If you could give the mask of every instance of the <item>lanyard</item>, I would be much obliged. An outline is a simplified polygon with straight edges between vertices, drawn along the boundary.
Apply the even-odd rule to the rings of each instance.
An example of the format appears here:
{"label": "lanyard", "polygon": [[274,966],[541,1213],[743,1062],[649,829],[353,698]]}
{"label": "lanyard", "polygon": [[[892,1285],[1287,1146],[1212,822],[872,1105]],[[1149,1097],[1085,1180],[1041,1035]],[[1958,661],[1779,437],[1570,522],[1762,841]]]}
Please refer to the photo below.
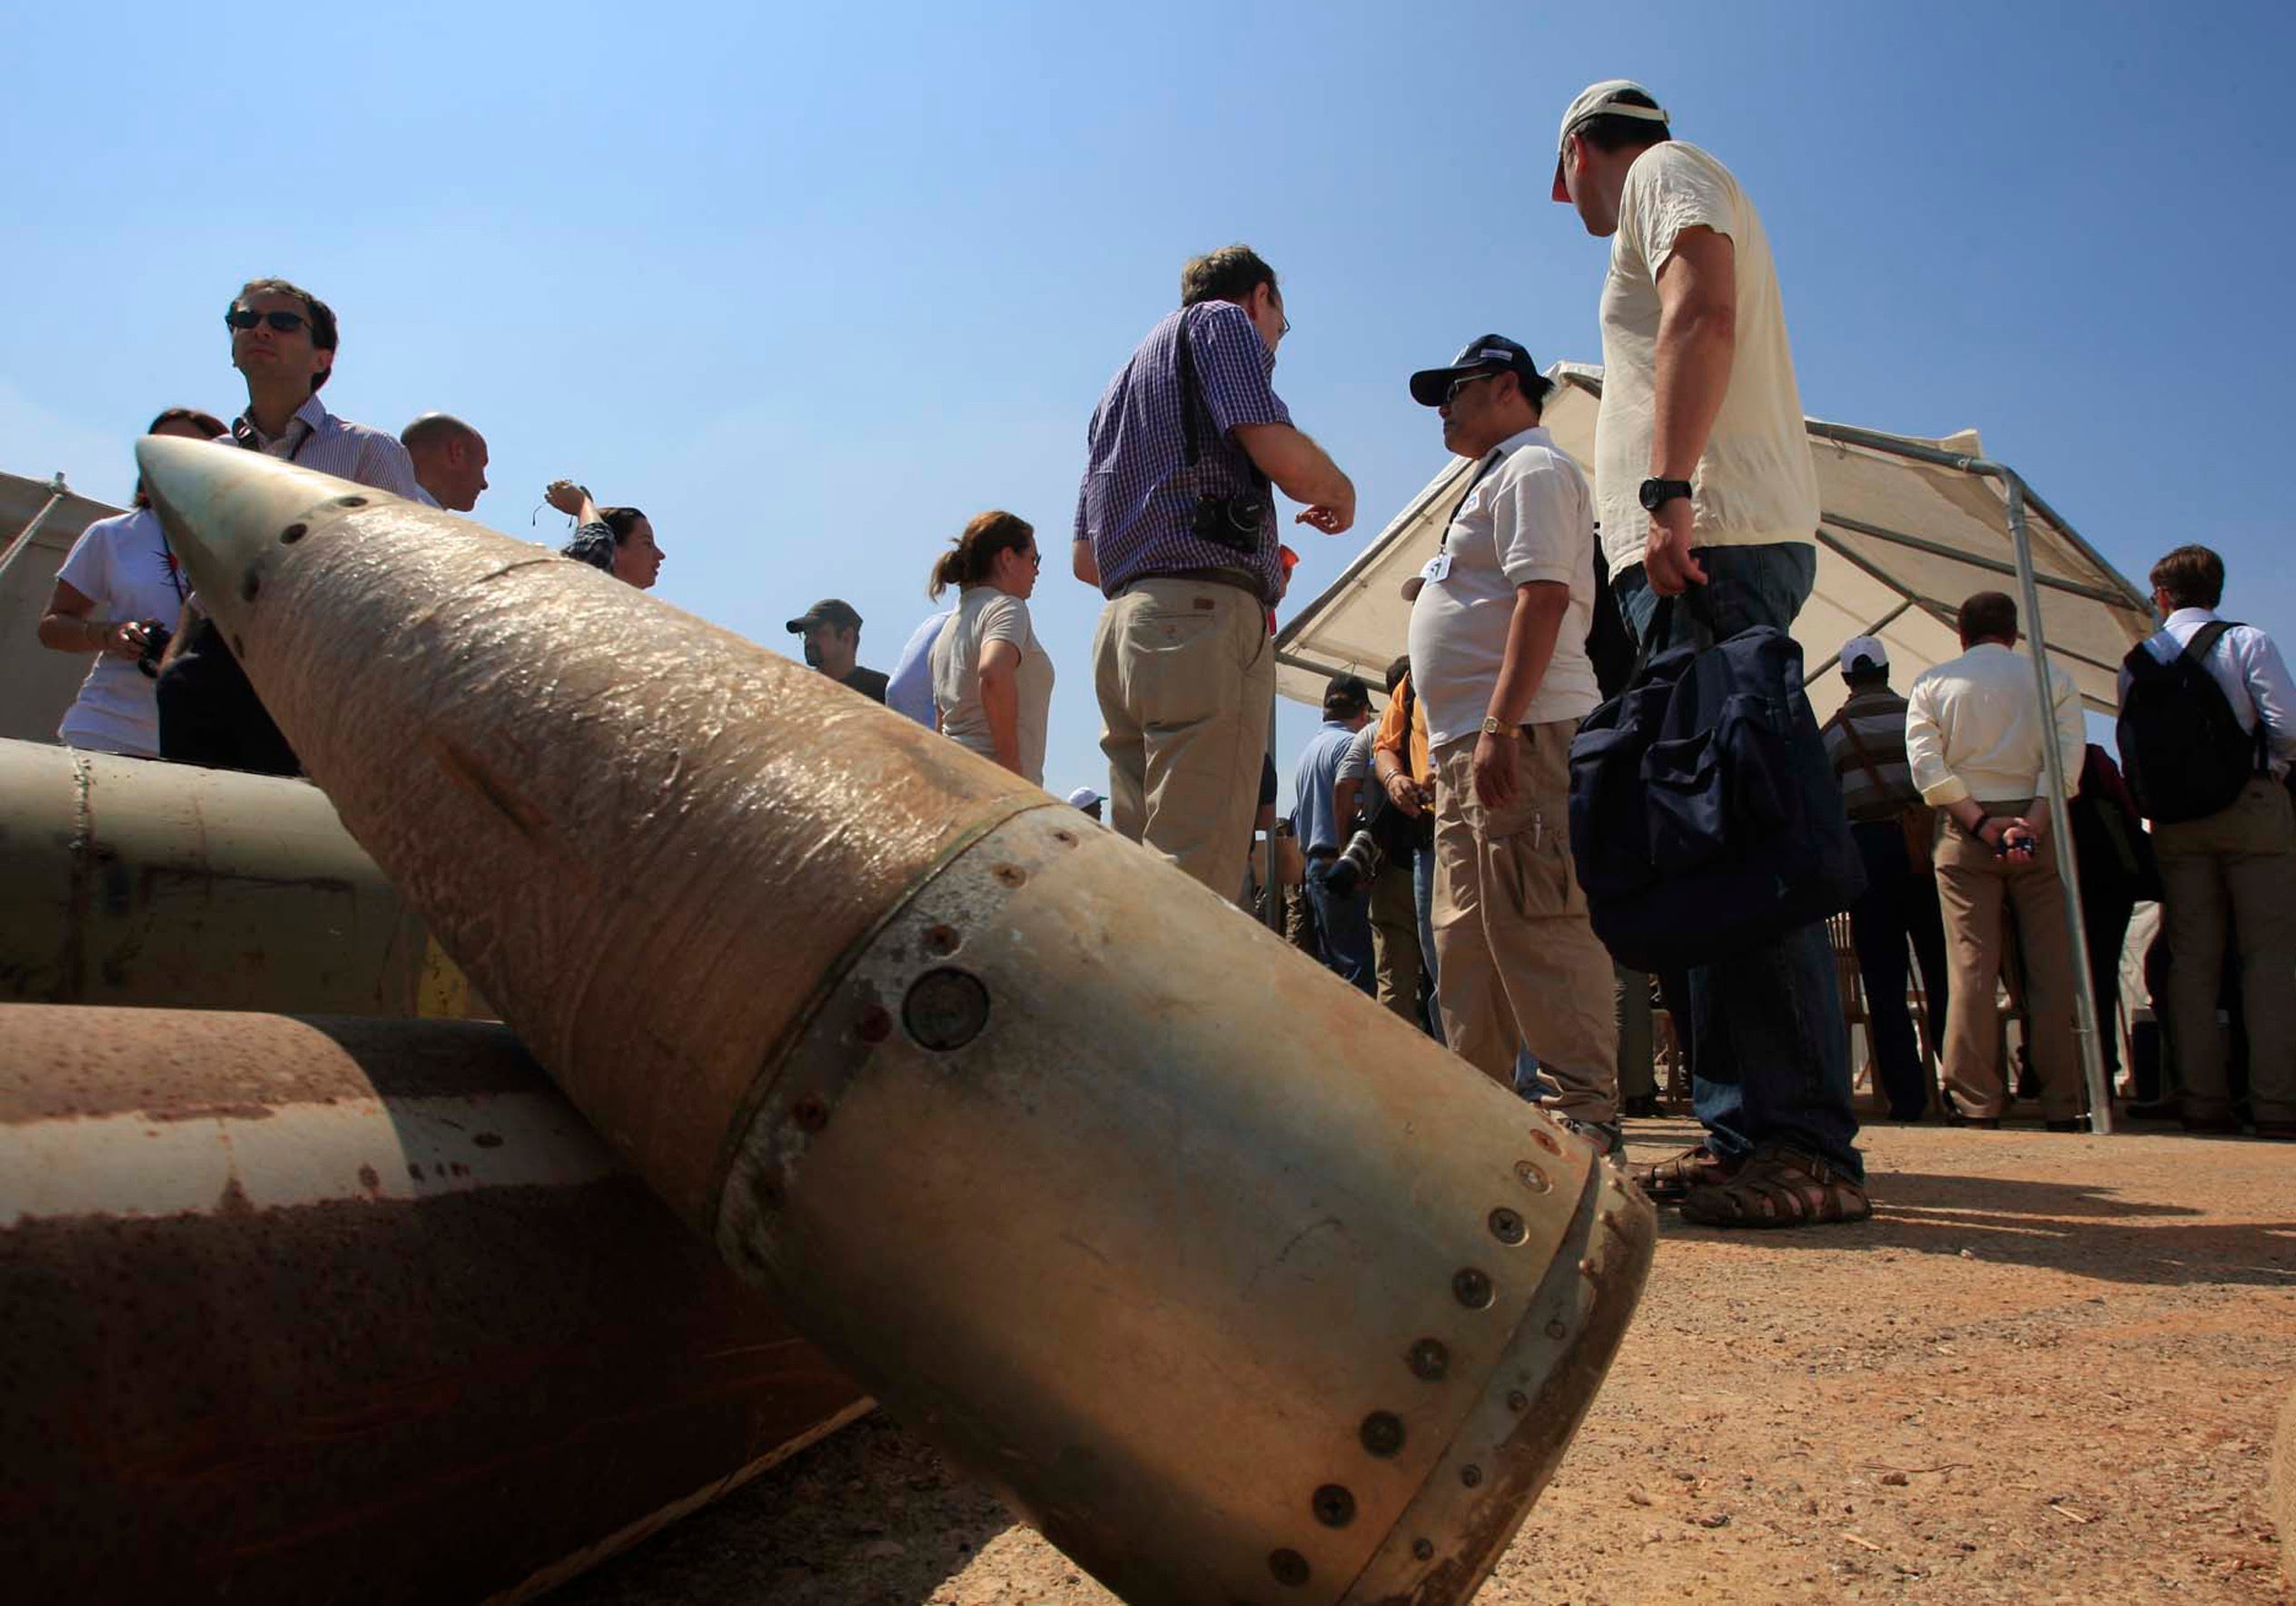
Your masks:
{"label": "lanyard", "polygon": [[1495,449],[1491,454],[1484,460],[1470,481],[1465,491],[1454,505],[1445,522],[1442,533],[1439,540],[1439,554],[1447,550],[1448,534],[1450,529],[1481,481],[1504,457],[1504,451]]}

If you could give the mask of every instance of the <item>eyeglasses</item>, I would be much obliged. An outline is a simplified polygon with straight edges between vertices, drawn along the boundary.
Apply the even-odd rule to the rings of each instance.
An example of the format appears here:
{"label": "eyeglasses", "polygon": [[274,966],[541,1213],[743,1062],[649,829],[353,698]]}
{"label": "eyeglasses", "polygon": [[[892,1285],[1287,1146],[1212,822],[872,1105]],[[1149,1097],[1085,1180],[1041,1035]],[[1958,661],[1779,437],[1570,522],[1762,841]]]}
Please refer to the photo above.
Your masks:
{"label": "eyeglasses", "polygon": [[226,312],[224,318],[227,327],[236,330],[252,330],[262,322],[277,332],[292,332],[306,327],[307,320],[302,313],[282,311],[261,312],[246,308],[234,308]]}
{"label": "eyeglasses", "polygon": [[1465,388],[1478,382],[1498,377],[1497,372],[1488,372],[1463,376],[1454,381],[1447,388],[1443,395],[1442,405],[1450,405]]}

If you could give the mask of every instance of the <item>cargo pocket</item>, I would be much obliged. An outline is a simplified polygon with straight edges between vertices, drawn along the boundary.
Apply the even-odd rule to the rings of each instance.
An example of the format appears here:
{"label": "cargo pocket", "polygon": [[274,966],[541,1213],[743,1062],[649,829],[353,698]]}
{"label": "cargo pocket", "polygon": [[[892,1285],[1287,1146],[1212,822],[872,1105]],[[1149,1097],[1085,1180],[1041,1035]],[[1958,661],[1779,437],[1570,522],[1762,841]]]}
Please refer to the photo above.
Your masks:
{"label": "cargo pocket", "polygon": [[1583,918],[1588,911],[1584,894],[1572,869],[1567,838],[1550,819],[1538,831],[1529,826],[1509,838],[1492,844],[1492,854],[1506,898],[1514,914],[1523,920],[1545,920],[1574,916]]}

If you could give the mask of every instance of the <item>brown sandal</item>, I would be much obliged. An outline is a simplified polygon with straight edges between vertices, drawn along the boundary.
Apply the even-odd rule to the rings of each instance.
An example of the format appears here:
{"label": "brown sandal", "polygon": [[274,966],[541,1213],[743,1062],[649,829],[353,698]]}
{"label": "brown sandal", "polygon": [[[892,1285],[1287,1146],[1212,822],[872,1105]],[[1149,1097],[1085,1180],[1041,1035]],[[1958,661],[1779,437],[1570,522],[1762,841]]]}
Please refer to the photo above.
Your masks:
{"label": "brown sandal", "polygon": [[1854,1222],[1868,1218],[1873,1211],[1866,1189],[1823,1162],[1786,1148],[1766,1147],[1757,1152],[1732,1178],[1697,1188],[1682,1203],[1684,1221],[1718,1228],[1780,1228]]}
{"label": "brown sandal", "polygon": [[1740,1171],[1745,1160],[1721,1158],[1699,1145],[1664,1161],[1633,1165],[1629,1172],[1630,1179],[1654,1202],[1680,1201],[1695,1189],[1727,1182]]}

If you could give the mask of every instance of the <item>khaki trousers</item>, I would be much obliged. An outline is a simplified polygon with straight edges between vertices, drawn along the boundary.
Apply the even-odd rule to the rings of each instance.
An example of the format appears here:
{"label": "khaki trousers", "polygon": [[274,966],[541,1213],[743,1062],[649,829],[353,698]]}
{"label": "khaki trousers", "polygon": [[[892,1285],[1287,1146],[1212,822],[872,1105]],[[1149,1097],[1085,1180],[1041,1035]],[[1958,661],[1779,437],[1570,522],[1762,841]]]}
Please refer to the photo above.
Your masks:
{"label": "khaki trousers", "polygon": [[1505,809],[1487,810],[1474,794],[1471,737],[1448,744],[1431,753],[1437,785],[1436,862],[1433,908],[1438,996],[1450,1047],[1493,1078],[1510,1087],[1518,1045],[1527,1046],[1560,1092],[1552,1107],[1583,1120],[1608,1125],[1618,1118],[1618,1041],[1611,957],[1593,934],[1568,845],[1569,748],[1577,721],[1544,723],[1515,732],[1518,796]]}
{"label": "khaki trousers", "polygon": [[[2004,906],[2015,913],[2031,1060],[2039,1083],[2044,1119],[2077,1118],[2084,1104],[2073,1022],[2074,1005],[2068,929],[2054,838],[2044,836],[2032,860],[2000,857],[1949,818],[1942,817],[1933,858],[1945,934],[1950,987],[1943,1055],[1944,1083],[1964,1113],[1975,1119],[1999,1116],[2008,1101],[2002,1071],[1996,988],[2002,968]],[[1987,814],[2014,816],[2027,803],[1984,803]]]}
{"label": "khaki trousers", "polygon": [[1422,966],[1420,949],[1420,934],[1411,865],[1409,859],[1386,863],[1371,886],[1370,916],[1374,946],[1377,998],[1383,1007],[1409,1021],[1419,1025],[1418,994]]}
{"label": "khaki trousers", "polygon": [[2296,813],[2285,787],[2260,777],[2226,809],[2201,820],[2159,824],[2152,835],[2163,890],[2162,916],[2172,957],[2165,1002],[2184,1116],[2210,1121],[2232,1115],[2224,1039],[2216,1019],[2228,925],[2242,980],[2242,1004],[2249,1046],[2251,1112],[2260,1121],[2296,1121]]}
{"label": "khaki trousers", "polygon": [[1146,845],[1223,898],[1232,898],[1246,869],[1272,703],[1275,668],[1262,605],[1251,594],[1234,586],[1173,579],[1148,579],[1132,582],[1106,604],[1094,645],[1095,688],[1103,719],[1103,748],[1109,760],[1111,824],[1120,834]]}

